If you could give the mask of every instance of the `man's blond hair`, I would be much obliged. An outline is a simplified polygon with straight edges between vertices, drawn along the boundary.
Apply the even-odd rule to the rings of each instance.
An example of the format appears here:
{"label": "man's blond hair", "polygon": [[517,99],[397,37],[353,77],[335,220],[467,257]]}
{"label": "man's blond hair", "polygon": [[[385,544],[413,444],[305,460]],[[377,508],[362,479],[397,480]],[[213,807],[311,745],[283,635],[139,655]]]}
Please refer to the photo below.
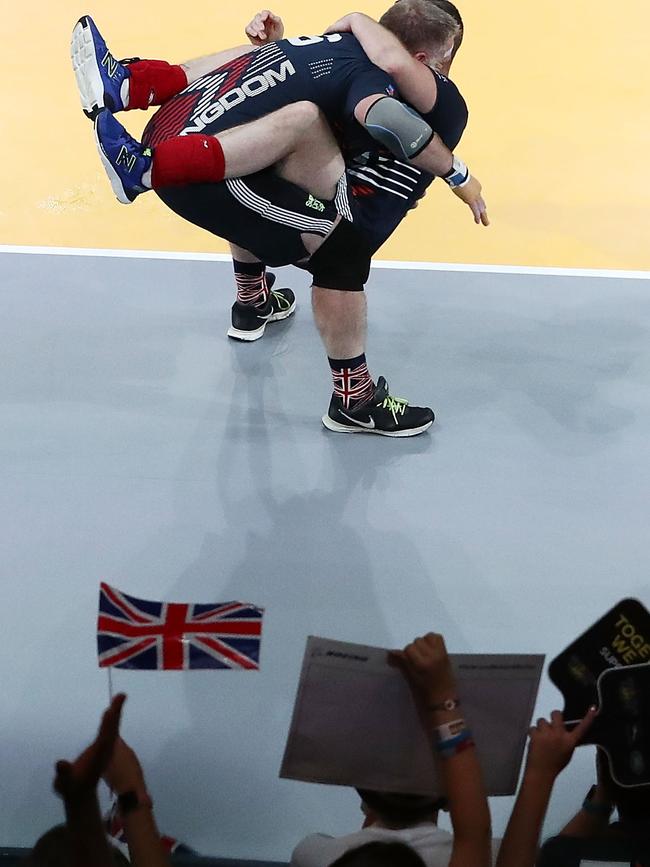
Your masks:
{"label": "man's blond hair", "polygon": [[456,41],[461,31],[459,25],[448,12],[428,0],[399,0],[381,17],[380,22],[398,38],[410,53],[421,51],[437,54],[452,40]]}

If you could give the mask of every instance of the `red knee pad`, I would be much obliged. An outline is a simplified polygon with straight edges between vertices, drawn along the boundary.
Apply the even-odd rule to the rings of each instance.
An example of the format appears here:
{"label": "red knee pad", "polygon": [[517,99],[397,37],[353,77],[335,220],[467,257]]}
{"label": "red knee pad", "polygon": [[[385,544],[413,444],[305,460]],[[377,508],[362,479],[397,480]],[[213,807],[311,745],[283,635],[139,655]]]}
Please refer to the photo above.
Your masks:
{"label": "red knee pad", "polygon": [[130,71],[128,109],[145,109],[153,105],[160,105],[184,89],[187,85],[187,77],[181,66],[171,65],[165,61],[155,60],[141,60],[127,64]]}
{"label": "red knee pad", "polygon": [[225,160],[222,147],[216,138],[197,134],[192,134],[185,136],[178,136],[167,140],[156,146],[153,153],[152,184],[154,189],[163,187],[205,182],[217,182],[224,179],[225,171]]}

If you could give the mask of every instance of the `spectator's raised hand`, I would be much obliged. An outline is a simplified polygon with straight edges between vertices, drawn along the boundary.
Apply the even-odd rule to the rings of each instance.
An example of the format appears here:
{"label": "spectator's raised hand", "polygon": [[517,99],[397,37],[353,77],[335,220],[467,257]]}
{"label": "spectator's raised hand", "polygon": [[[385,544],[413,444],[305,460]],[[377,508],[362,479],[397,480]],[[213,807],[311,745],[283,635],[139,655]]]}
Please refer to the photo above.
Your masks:
{"label": "spectator's raised hand", "polygon": [[284,34],[284,25],[281,18],[273,13],[269,10],[263,10],[257,13],[245,29],[246,34],[253,45],[262,45],[282,39]]}
{"label": "spectator's raised hand", "polygon": [[126,695],[117,694],[103,715],[96,738],[73,762],[61,760],[56,763],[56,772],[53,789],[67,801],[85,797],[95,790],[99,780],[109,765],[119,733],[120,718]]}
{"label": "spectator's raised hand", "polygon": [[426,636],[417,638],[401,651],[393,651],[390,655],[391,661],[400,667],[409,682],[416,698],[423,707],[429,707],[454,697],[456,688],[455,678],[442,635],[429,632]]}
{"label": "spectator's raised hand", "polygon": [[577,745],[592,723],[598,712],[597,708],[592,707],[578,725],[571,732],[566,729],[562,713],[556,710],[551,713],[550,721],[541,717],[529,731],[530,739],[526,768],[526,772],[554,778],[564,769],[569,762]]}
{"label": "spectator's raised hand", "polygon": [[132,791],[136,793],[141,801],[146,798],[146,786],[141,765],[137,756],[133,749],[129,746],[119,736],[116,740],[111,758],[102,776],[109,787],[118,795]]}

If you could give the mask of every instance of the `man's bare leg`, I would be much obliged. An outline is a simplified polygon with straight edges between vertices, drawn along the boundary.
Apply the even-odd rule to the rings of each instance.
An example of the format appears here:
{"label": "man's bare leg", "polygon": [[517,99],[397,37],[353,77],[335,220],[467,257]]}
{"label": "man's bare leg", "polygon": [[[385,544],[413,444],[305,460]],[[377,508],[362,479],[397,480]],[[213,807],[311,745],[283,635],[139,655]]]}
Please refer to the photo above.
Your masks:
{"label": "man's bare leg", "polygon": [[[252,137],[254,148],[264,146],[265,137],[272,129],[276,135],[275,144],[290,150],[277,166],[278,173],[283,177],[323,198],[332,199],[336,191],[336,186],[345,168],[342,157],[328,125],[317,108],[309,103],[297,103],[277,112],[251,124],[236,128],[219,137],[226,155],[226,169],[241,157],[242,150],[250,154]],[[347,407],[369,399],[374,392],[374,383],[366,365],[365,352],[367,328],[367,304],[364,292],[337,290],[313,285],[312,290],[312,304],[315,321],[328,356],[335,388],[343,381],[353,380],[353,385],[343,396]],[[311,234],[302,238],[307,250],[312,256],[325,240]],[[237,250],[233,254],[236,276],[238,269],[250,270],[251,265],[243,266],[239,264],[255,258],[248,254],[242,259],[245,251]],[[352,377],[341,377],[341,370],[355,372]],[[292,116],[293,128],[287,127],[290,112]],[[246,132],[254,134],[243,139],[239,140]],[[261,282],[263,269],[259,265]]]}
{"label": "man's bare leg", "polygon": [[257,264],[261,262],[261,260],[253,254],[246,250],[232,243],[229,244],[232,259],[247,264]]}
{"label": "man's bare leg", "polygon": [[345,171],[345,164],[335,139],[327,122],[316,105],[302,101],[284,107],[262,118],[217,134],[225,159],[225,178],[241,177],[274,165],[279,175],[318,197],[328,199],[334,198],[337,183]]}
{"label": "man's bare leg", "polygon": [[[337,144],[325,119],[315,105],[301,102],[287,106],[257,121],[220,133],[218,137],[224,150],[227,177],[237,177],[261,169],[260,159],[276,165],[277,174],[320,197],[330,199],[334,198],[337,183],[346,169]],[[315,322],[329,359],[351,359],[364,354],[367,330],[367,305],[365,293],[326,289],[313,285],[312,290],[312,306]],[[238,54],[227,57],[223,53],[182,64],[190,83]],[[242,265],[260,269],[260,285],[263,281],[264,266],[257,257],[240,247],[230,244],[237,281]],[[310,253],[315,252],[324,239],[313,236],[303,238]],[[261,291],[254,303],[260,303]]]}
{"label": "man's bare leg", "polygon": [[329,358],[336,359],[349,359],[357,357],[365,353],[367,330],[367,305],[365,292],[342,291],[319,287],[315,285],[312,288],[312,306],[315,322]]}
{"label": "man's bare leg", "polygon": [[[331,200],[335,197],[337,185],[345,170],[345,164],[328,125],[315,105],[303,102],[288,106],[289,111],[277,112],[283,116],[263,118],[261,124],[254,123],[228,131],[220,139],[226,158],[228,167],[244,153],[250,155],[257,147],[262,148],[268,135],[276,144],[280,139],[285,156],[275,166],[277,174],[316,197]],[[264,335],[264,323],[256,321],[260,314],[245,309],[245,305],[253,305],[267,314],[269,306],[280,306],[288,317],[295,308],[295,297],[290,289],[277,290],[271,298],[272,281],[267,281],[265,267],[256,257],[241,248],[231,245],[237,293],[237,297],[231,313],[232,324],[228,331],[229,336],[241,340],[253,340]],[[326,239],[316,235],[303,234],[306,253],[312,255]],[[238,145],[242,133],[255,127],[257,131],[253,136],[249,135]],[[294,124],[287,135],[287,126],[290,122]],[[289,303],[284,303],[285,295]]]}

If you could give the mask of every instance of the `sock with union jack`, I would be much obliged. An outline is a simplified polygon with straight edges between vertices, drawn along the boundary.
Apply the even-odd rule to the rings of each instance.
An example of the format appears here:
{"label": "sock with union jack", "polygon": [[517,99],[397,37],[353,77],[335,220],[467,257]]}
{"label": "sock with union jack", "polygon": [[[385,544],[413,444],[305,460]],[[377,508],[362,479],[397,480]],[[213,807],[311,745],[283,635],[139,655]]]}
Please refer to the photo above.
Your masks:
{"label": "sock with union jack", "polygon": [[367,366],[365,353],[351,359],[328,359],[332,374],[335,395],[342,401],[344,408],[349,409],[370,399],[374,395],[375,386]]}
{"label": "sock with union jack", "polygon": [[264,263],[245,263],[233,260],[234,273],[237,289],[237,301],[242,304],[261,306],[265,305],[269,296],[269,288],[267,284],[265,267]]}

